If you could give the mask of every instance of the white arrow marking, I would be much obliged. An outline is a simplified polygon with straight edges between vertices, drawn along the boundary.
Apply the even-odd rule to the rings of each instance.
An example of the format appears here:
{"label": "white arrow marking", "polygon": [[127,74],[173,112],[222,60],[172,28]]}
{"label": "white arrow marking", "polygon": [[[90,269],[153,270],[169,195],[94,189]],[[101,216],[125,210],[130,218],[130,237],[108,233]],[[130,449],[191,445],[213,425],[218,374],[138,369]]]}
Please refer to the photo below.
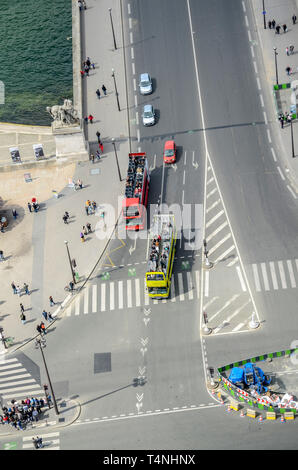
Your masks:
{"label": "white arrow marking", "polygon": [[174,169],[175,173],[177,169],[177,165],[176,164],[173,164],[170,166]]}
{"label": "white arrow marking", "polygon": [[142,408],[142,403],[136,403],[136,406],[139,414],[140,411],[140,408]]}
{"label": "white arrow marking", "polygon": [[143,320],[145,324],[146,327],[147,325],[150,320],[150,318],[143,318]]}
{"label": "white arrow marking", "polygon": [[199,165],[198,164],[197,162],[194,162],[194,156],[195,152],[193,150],[192,164],[195,169],[197,169]]}
{"label": "white arrow marking", "polygon": [[148,337],[147,336],[144,340],[144,338],[140,338],[140,339],[142,346],[146,346],[147,345],[149,340],[148,341]]}
{"label": "white arrow marking", "polygon": [[144,309],[144,313],[146,316],[150,314],[151,312],[151,308],[146,309],[145,307]]}
{"label": "white arrow marking", "polygon": [[144,358],[145,352],[147,352],[147,348],[141,348],[140,350]]}
{"label": "white arrow marking", "polygon": [[139,367],[139,372],[140,376],[144,376],[144,375],[146,371],[146,366],[142,367]]}
{"label": "white arrow marking", "polygon": [[156,165],[156,153],[154,156],[154,163],[153,167],[150,166],[149,168],[150,172],[155,169]]}
{"label": "white arrow marking", "polygon": [[140,402],[144,399],[143,398],[144,394],[142,393],[141,395],[137,394],[136,393],[136,397],[139,403]]}
{"label": "white arrow marking", "polygon": [[135,237],[134,241],[134,245],[129,248],[129,250],[130,256],[136,249],[136,245],[137,237]]}

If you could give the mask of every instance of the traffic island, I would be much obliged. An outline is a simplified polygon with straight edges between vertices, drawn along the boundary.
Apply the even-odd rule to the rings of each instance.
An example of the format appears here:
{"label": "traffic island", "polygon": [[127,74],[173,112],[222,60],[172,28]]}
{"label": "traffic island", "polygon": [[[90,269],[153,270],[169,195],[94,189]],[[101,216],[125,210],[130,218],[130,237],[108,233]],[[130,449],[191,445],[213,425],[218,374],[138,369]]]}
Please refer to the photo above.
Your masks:
{"label": "traffic island", "polygon": [[[237,402],[241,405],[242,414],[254,418],[260,417],[261,411],[261,417],[265,416],[266,420],[275,420],[279,417],[281,421],[294,420],[298,409],[298,381],[296,375],[298,356],[298,349],[291,349],[262,355],[243,360],[218,368],[218,378],[220,386],[224,393],[227,393],[229,398],[233,403]],[[246,413],[243,411],[247,408]]]}

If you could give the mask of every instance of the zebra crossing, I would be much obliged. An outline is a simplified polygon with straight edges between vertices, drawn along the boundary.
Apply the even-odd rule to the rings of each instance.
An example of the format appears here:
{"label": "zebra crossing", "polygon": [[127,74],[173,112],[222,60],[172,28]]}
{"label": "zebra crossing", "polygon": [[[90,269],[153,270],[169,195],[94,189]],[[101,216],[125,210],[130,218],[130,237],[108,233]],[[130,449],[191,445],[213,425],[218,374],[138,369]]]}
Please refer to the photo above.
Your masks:
{"label": "zebra crossing", "polygon": [[227,267],[230,267],[239,261],[237,251],[222,200],[212,168],[209,163],[207,167],[206,190],[206,201],[205,216],[206,220],[205,227],[205,236],[208,247],[208,255],[214,264],[221,262],[225,262]]}
{"label": "zebra crossing", "polygon": [[167,299],[157,300],[149,297],[147,293],[144,278],[138,278],[114,281],[104,282],[96,284],[86,284],[83,291],[65,310],[63,316],[66,317],[85,315],[92,313],[126,309],[160,304],[170,302],[181,302],[187,300],[194,300],[199,298],[200,286],[200,271],[191,272],[186,270],[185,272],[175,273],[172,276],[170,297]]}
{"label": "zebra crossing", "polygon": [[0,359],[0,394],[5,402],[14,398],[18,399],[18,398],[30,396],[43,396],[44,392],[40,385],[35,380],[32,376],[17,358]]}
{"label": "zebra crossing", "polygon": [[37,434],[42,440],[43,446],[40,450],[44,449],[45,450],[60,450],[60,433],[56,432],[41,434],[38,429],[34,435],[26,436],[23,437],[23,441],[22,446],[23,450],[31,450],[35,449],[34,444],[32,438],[36,438]]}
{"label": "zebra crossing", "polygon": [[257,263],[252,264],[252,271],[254,282],[254,287],[257,292],[266,291],[272,291],[297,288],[298,284],[298,259],[289,259],[287,260],[280,260]]}

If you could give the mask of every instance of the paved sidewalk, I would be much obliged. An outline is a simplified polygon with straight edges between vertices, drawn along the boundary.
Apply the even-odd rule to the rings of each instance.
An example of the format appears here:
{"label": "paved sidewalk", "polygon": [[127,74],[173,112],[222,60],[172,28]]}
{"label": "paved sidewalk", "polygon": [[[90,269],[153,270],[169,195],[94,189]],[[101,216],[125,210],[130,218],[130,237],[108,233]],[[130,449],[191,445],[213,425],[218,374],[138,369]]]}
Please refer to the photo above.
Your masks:
{"label": "paved sidewalk", "polygon": [[[252,3],[258,34],[260,41],[260,47],[263,58],[268,85],[274,109],[275,118],[271,125],[279,141],[279,145],[275,152],[282,163],[286,176],[290,180],[293,194],[298,198],[298,123],[296,118],[293,122],[293,127],[295,158],[292,157],[292,150],[290,124],[286,124],[282,130],[278,118],[278,106],[274,99],[273,91],[273,87],[276,83],[275,56],[273,47],[276,47],[277,57],[278,81],[280,85],[288,83],[298,79],[298,0],[266,0],[265,4],[266,16],[266,30],[264,27],[264,20],[262,12],[262,2],[258,0],[253,0]],[[290,89],[283,90],[282,106],[283,112],[287,111],[290,112]],[[280,34],[276,34],[275,29],[269,29],[268,22],[274,19],[281,27]],[[288,56],[285,49],[291,45],[294,45],[294,53]],[[293,72],[289,77],[285,69],[290,66]],[[297,17],[296,24],[293,24],[292,19],[294,13]],[[287,32],[283,33],[283,25],[287,24]],[[298,93],[296,92],[296,100]]]}
{"label": "paved sidewalk", "polygon": [[81,412],[81,408],[80,404],[76,401],[72,399],[65,399],[57,402],[58,412],[59,410],[59,415],[57,415],[53,406],[49,409],[45,406],[42,413],[37,422],[32,422],[32,424],[27,425],[26,429],[22,431],[21,430],[17,430],[9,424],[4,424],[0,425],[0,437],[17,435],[18,437],[26,435],[28,433],[32,434],[35,433],[37,434],[50,428],[59,428],[71,425],[75,421],[79,418]]}
{"label": "paved sidewalk", "polygon": [[[126,172],[129,150],[125,87],[125,77],[119,5],[117,1],[104,1],[88,0],[87,10],[81,12],[83,61],[88,55],[97,67],[90,73],[90,77],[84,77],[83,99],[85,112],[94,116],[94,123],[88,125],[88,136],[91,152],[97,148],[96,130],[100,131],[104,147],[104,151],[100,161],[71,163],[62,159],[54,165],[23,169],[0,173],[0,214],[7,216],[10,222],[4,233],[0,233],[0,248],[4,253],[5,260],[0,263],[0,281],[1,285],[0,306],[0,325],[4,330],[4,336],[10,338],[8,351],[0,344],[0,353],[7,353],[19,347],[37,334],[36,325],[44,320],[41,313],[43,309],[55,316],[65,304],[65,299],[70,297],[64,288],[72,278],[65,242],[68,242],[71,259],[75,259],[81,285],[88,276],[107,244],[107,234],[112,231],[119,214],[118,197],[123,194],[124,182],[120,182],[111,137],[115,138],[116,148],[122,175]],[[22,287],[25,281],[29,285],[30,295],[23,293],[20,297],[12,292],[11,282]],[[99,208],[96,214],[87,216],[85,210],[85,203],[87,199],[96,201]],[[118,50],[113,50],[113,41],[109,20],[109,7],[112,8]],[[29,213],[26,203],[36,196],[42,209],[37,213]],[[117,81],[121,110],[118,111],[111,73],[113,67],[117,76]],[[87,222],[91,223],[92,233],[85,237],[85,243],[81,242],[80,233]],[[95,92],[97,87],[101,87],[104,83],[109,94],[98,101]],[[83,188],[76,191],[68,185],[70,179],[76,181],[79,177],[83,183]],[[24,304],[26,323],[22,324],[20,317],[20,303]],[[100,214],[103,210],[106,214],[107,231],[103,233],[103,222]],[[64,224],[62,218],[65,211],[69,211],[70,219],[68,224]],[[31,182],[26,182],[24,176],[26,172],[31,173]],[[111,204],[114,209],[114,215],[109,213],[106,204]],[[17,209],[18,216],[15,221],[12,217],[12,209]],[[55,305],[50,308],[49,295],[54,297]],[[59,198],[55,197],[53,190],[59,194]]]}

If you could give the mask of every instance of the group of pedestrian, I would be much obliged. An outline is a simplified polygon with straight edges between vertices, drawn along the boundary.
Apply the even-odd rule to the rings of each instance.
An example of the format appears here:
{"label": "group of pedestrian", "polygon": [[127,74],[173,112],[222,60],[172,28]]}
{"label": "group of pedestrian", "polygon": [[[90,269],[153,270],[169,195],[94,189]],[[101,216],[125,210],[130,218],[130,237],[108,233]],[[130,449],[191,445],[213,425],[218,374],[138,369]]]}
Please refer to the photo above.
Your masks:
{"label": "group of pedestrian", "polygon": [[87,234],[92,233],[91,223],[90,225],[89,221],[86,225],[87,226],[83,226],[83,234],[85,235],[89,235]]}
{"label": "group of pedestrian", "polygon": [[28,202],[27,204],[29,212],[31,213],[32,211],[37,212],[38,212],[39,208],[39,205],[35,202],[31,202],[33,203]]}
{"label": "group of pedestrian", "polygon": [[[107,94],[107,90],[104,84],[103,84],[101,88],[104,95],[106,96]],[[101,94],[99,88],[97,88],[96,93],[97,96],[100,100]]]}
{"label": "group of pedestrian", "polygon": [[283,113],[279,113],[278,119],[279,119],[281,126],[281,128],[283,128],[285,123],[286,123],[290,124],[292,119],[292,114],[287,112]]}
{"label": "group of pedestrian", "polygon": [[41,335],[43,335],[47,334],[46,332],[46,328],[44,322],[42,321],[41,323],[36,326],[36,328],[37,332]]}
{"label": "group of pedestrian", "polygon": [[79,10],[82,11],[82,9],[86,10],[87,8],[87,6],[85,0],[78,0],[78,2]]}
{"label": "group of pedestrian", "polygon": [[18,294],[20,298],[21,295],[24,290],[24,294],[30,295],[29,287],[27,283],[25,283],[23,284],[23,288],[20,288],[18,284],[17,287],[13,281],[11,284],[11,285],[14,294]]}
{"label": "group of pedestrian", "polygon": [[91,215],[95,213],[97,207],[97,203],[94,201],[87,200],[85,204],[85,206],[86,216]]}
{"label": "group of pedestrian", "polygon": [[286,47],[286,52],[287,56],[292,55],[294,52],[294,46],[292,45],[288,46],[290,47]]}
{"label": "group of pedestrian", "polygon": [[84,120],[87,125],[89,120],[90,125],[91,123],[92,125],[93,121],[94,118],[92,114],[89,114],[89,116],[85,116],[84,119]]}
{"label": "group of pedestrian", "polygon": [[32,424],[33,421],[37,422],[40,417],[42,413],[42,409],[46,404],[43,398],[27,397],[26,399],[21,401],[21,403],[15,400],[11,400],[11,406],[7,407],[2,405],[2,414],[0,414],[0,423],[4,425],[9,424],[14,428],[18,430],[24,430],[27,424]]}
{"label": "group of pedestrian", "polygon": [[50,312],[46,312],[46,310],[43,310],[42,313],[43,316],[46,321],[52,322],[54,320]]}
{"label": "group of pedestrian", "polygon": [[90,69],[95,69],[95,63],[91,61],[90,57],[86,57],[88,58],[83,62],[81,71],[80,72],[82,79],[85,76],[89,76],[89,73]]}

